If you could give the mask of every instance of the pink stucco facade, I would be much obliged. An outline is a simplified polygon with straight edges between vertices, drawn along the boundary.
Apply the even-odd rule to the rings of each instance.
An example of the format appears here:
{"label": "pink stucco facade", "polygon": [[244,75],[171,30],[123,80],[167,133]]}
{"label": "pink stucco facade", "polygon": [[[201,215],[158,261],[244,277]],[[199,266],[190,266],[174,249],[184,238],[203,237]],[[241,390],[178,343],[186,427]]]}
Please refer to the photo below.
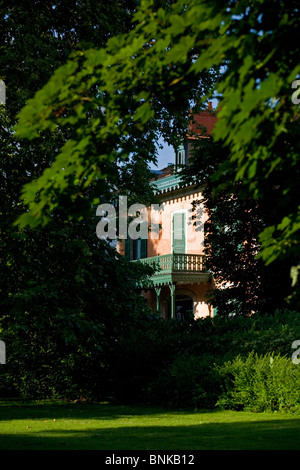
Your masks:
{"label": "pink stucco facade", "polygon": [[[189,136],[186,141],[175,153],[175,166],[171,166],[160,171],[156,180],[152,181],[159,203],[144,210],[144,219],[148,226],[148,237],[143,242],[143,249],[135,250],[135,255],[129,259],[143,258],[142,262],[148,264],[155,262],[159,265],[160,269],[142,289],[141,293],[150,307],[165,319],[177,318],[182,320],[202,318],[208,316],[213,316],[213,308],[209,301],[209,292],[213,287],[213,280],[205,267],[204,244],[204,226],[207,218],[200,185],[181,185],[179,164],[188,164],[189,154],[194,141],[200,138],[209,138],[206,133],[203,137],[197,131],[197,124],[194,123],[189,130],[195,133],[193,137]],[[209,135],[217,118],[208,110],[196,116],[195,122],[202,126],[206,126]],[[182,234],[181,240],[178,246],[178,235],[178,219],[181,223],[180,228]],[[125,254],[125,241],[119,245],[119,251]],[[138,252],[144,256],[136,256]]]}

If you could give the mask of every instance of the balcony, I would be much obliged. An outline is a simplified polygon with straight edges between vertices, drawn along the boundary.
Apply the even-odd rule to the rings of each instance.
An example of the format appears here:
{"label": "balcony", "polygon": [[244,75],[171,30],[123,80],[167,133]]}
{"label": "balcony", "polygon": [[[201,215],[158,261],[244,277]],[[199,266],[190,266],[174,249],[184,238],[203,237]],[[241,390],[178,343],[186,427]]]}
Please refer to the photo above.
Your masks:
{"label": "balcony", "polygon": [[156,268],[155,274],[151,276],[149,284],[153,286],[159,286],[176,283],[190,283],[207,282],[210,277],[205,265],[205,256],[198,254],[173,254],[160,255],[153,257],[138,260],[144,264],[152,266]]}

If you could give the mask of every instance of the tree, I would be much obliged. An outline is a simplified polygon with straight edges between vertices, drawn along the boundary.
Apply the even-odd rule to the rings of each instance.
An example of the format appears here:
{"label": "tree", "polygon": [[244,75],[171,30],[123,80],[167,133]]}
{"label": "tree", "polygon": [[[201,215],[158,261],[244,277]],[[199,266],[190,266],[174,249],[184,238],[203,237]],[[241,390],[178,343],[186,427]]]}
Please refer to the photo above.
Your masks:
{"label": "tree", "polygon": [[[126,35],[111,38],[105,49],[93,49],[78,52],[61,68],[56,71],[52,79],[27,105],[20,114],[17,132],[20,137],[33,138],[46,129],[54,130],[59,125],[71,125],[74,131],[71,142],[61,149],[54,166],[38,180],[25,188],[23,195],[25,202],[30,204],[30,211],[18,220],[22,225],[46,218],[55,205],[51,199],[65,189],[69,175],[75,173],[80,184],[88,184],[104,172],[96,166],[97,157],[89,150],[92,140],[102,141],[103,159],[116,158],[116,148],[121,153],[128,138],[137,126],[144,126],[154,118],[159,96],[161,110],[177,109],[181,95],[190,100],[195,98],[195,85],[205,73],[208,79],[212,67],[225,66],[224,72],[213,88],[221,97],[221,109],[214,134],[216,140],[222,139],[230,150],[230,157],[218,169],[215,176],[216,186],[219,177],[232,168],[236,181],[243,181],[244,187],[257,199],[264,188],[280,184],[282,211],[272,225],[266,226],[260,236],[261,248],[260,255],[267,264],[282,256],[299,257],[299,202],[298,197],[299,157],[299,140],[295,139],[294,130],[298,123],[297,108],[291,99],[292,85],[300,71],[296,38],[299,27],[297,1],[290,2],[253,0],[250,5],[245,0],[228,2],[195,0],[187,5],[181,1],[172,4],[169,9],[156,9],[154,3],[149,0],[143,2],[134,17],[136,27]],[[85,119],[89,110],[95,108],[106,108],[106,113],[91,122]],[[134,100],[129,107],[126,99],[129,92],[134,92]],[[62,177],[61,169],[67,162],[69,170]],[[203,97],[208,98],[207,88],[202,87]],[[98,93],[91,93],[96,83]],[[58,181],[53,185],[53,175]]]}
{"label": "tree", "polygon": [[[88,393],[99,398],[103,392],[105,380],[103,375],[108,366],[107,352],[117,340],[119,331],[139,316],[145,317],[148,312],[136,290],[136,283],[145,273],[139,266],[132,266],[116,253],[110,244],[97,238],[96,227],[99,219],[95,216],[98,197],[111,201],[116,197],[114,189],[126,171],[126,162],[107,163],[111,168],[111,178],[94,185],[95,194],[89,188],[83,190],[75,203],[66,193],[61,196],[59,206],[53,212],[47,226],[19,228],[12,224],[25,209],[20,200],[21,187],[33,178],[37,178],[53,163],[58,148],[70,138],[70,129],[57,128],[55,132],[45,132],[34,142],[17,140],[14,131],[17,113],[48,79],[56,68],[65,61],[73,49],[89,47],[91,39],[95,45],[104,47],[109,36],[132,28],[130,19],[136,3],[122,2],[113,3],[63,1],[51,3],[29,1],[17,4],[10,2],[1,7],[1,40],[0,75],[5,81],[7,93],[6,107],[1,107],[0,138],[1,165],[0,182],[1,243],[0,248],[0,300],[1,304],[0,333],[7,346],[7,365],[1,369],[1,394],[20,393],[24,396],[43,396],[51,394],[75,396]],[[149,176],[146,165],[140,164],[138,173],[133,179],[122,184],[134,199],[134,181],[146,180],[144,173]],[[72,211],[81,215],[78,219],[68,217]]]}
{"label": "tree", "polygon": [[[295,259],[295,266],[299,257],[299,201],[298,191],[299,169],[298,108],[291,99],[292,85],[299,73],[297,42],[299,19],[296,2],[254,0],[250,5],[244,1],[229,2],[194,0],[187,5],[180,0],[166,8],[158,8],[152,1],[144,1],[134,15],[134,28],[128,33],[110,38],[105,47],[78,47],[64,65],[57,69],[45,86],[31,99],[20,113],[16,130],[22,150],[25,141],[28,149],[41,145],[47,150],[51,141],[51,158],[40,163],[46,171],[36,174],[34,162],[27,180],[36,178],[24,187],[22,196],[26,209],[14,202],[19,214],[18,223],[21,227],[50,223],[56,212],[64,208],[69,214],[82,216],[85,212],[87,201],[97,201],[97,187],[101,186],[104,197],[109,197],[117,186],[120,170],[132,154],[138,161],[140,148],[148,145],[160,132],[168,139],[176,142],[176,135],[183,129],[182,122],[191,100],[206,99],[215,91],[219,93],[221,108],[214,134],[215,141],[222,140],[229,150],[229,156],[217,167],[212,180],[220,193],[224,188],[224,178],[233,178],[249,196],[266,201],[265,194],[276,194],[272,220],[266,219],[260,238],[261,245],[260,256],[268,264],[282,257]],[[217,80],[211,69],[224,66],[224,71]],[[108,175],[110,184],[106,185]]]}
{"label": "tree", "polygon": [[[127,35],[121,35],[110,38],[106,48],[94,48],[75,51],[65,65],[57,69],[47,84],[30,100],[20,116],[17,132],[19,136],[35,140],[48,131],[52,132],[62,129],[70,131],[69,140],[61,146],[51,167],[30,185],[24,187],[23,196],[25,204],[30,204],[30,210],[23,214],[18,221],[21,226],[32,225],[48,222],[52,210],[60,204],[60,195],[68,187],[71,193],[70,198],[77,201],[84,189],[113,174],[114,161],[127,162],[129,155],[140,155],[142,150],[146,147],[148,162],[153,154],[150,144],[157,139],[161,130],[169,139],[176,134],[187,112],[191,95],[207,92],[211,85],[215,75],[211,72],[204,72],[191,80],[184,82],[176,78],[179,72],[187,73],[194,57],[183,58],[179,67],[173,72],[159,60],[166,54],[164,44],[151,43],[148,31],[145,35],[139,24]],[[167,21],[169,11],[160,8],[157,13],[162,22]],[[142,11],[134,16],[135,23],[141,21],[148,11]],[[155,66],[149,67],[152,57],[156,60],[156,52],[160,56]],[[150,26],[154,16],[156,22],[155,3],[150,18]],[[170,9],[177,8],[175,3]],[[157,82],[155,76],[160,77]]]}
{"label": "tree", "polygon": [[[241,183],[234,181],[234,175],[229,176],[227,171],[222,180],[219,176],[219,185],[223,184],[221,189],[216,189],[213,179],[219,166],[229,158],[229,149],[220,141],[214,142],[211,136],[194,142],[194,148],[188,166],[182,170],[182,184],[190,183],[200,186],[203,198],[200,203],[204,204],[208,218],[205,224],[205,242],[206,264],[214,279],[214,288],[211,293],[211,302],[217,309],[219,315],[243,314],[248,315],[254,312],[258,312],[263,314],[272,313],[277,309],[287,307],[287,298],[291,293],[291,284],[289,278],[289,272],[290,260],[277,260],[266,267],[262,259],[256,259],[260,248],[259,241],[259,235],[267,223],[271,223],[274,218],[273,204],[281,197],[275,189],[258,200],[253,198],[246,193]],[[195,201],[194,205],[196,210],[199,201]]]}

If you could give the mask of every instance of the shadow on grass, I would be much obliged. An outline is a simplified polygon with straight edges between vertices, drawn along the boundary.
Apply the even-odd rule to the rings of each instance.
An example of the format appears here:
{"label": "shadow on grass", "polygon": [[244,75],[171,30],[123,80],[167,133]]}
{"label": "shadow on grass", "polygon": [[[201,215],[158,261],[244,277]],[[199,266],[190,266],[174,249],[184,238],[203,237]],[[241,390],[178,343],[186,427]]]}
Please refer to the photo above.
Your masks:
{"label": "shadow on grass", "polygon": [[81,450],[233,450],[259,449],[264,450],[300,450],[300,417],[293,417],[274,415],[256,415],[251,413],[235,412],[224,413],[210,410],[197,412],[144,406],[126,406],[98,403],[37,402],[9,401],[0,401],[0,450],[18,449],[43,450],[54,449]]}
{"label": "shadow on grass", "polygon": [[[20,420],[29,419],[44,419],[48,418],[65,419],[73,418],[79,420],[83,419],[94,420],[114,420],[128,416],[149,416],[165,414],[175,415],[184,414],[192,412],[191,410],[177,410],[165,408],[161,408],[150,406],[145,406],[115,405],[107,403],[91,403],[52,401],[39,402],[33,401],[0,401],[0,421]],[[204,410],[200,413],[211,413],[211,410]]]}
{"label": "shadow on grass", "polygon": [[19,429],[17,434],[0,434],[0,450],[115,450],[226,450],[300,450],[300,420],[292,419],[279,420],[224,423],[209,423],[188,425],[138,426],[107,427],[91,426],[80,429],[67,429],[67,426],[57,429],[34,429],[34,423],[31,430]]}

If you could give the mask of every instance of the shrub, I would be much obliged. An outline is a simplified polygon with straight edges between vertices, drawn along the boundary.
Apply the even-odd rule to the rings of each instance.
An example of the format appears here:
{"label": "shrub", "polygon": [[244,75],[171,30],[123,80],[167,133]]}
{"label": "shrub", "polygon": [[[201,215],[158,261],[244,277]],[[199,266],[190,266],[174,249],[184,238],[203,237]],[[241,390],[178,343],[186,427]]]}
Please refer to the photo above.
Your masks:
{"label": "shrub", "polygon": [[300,411],[300,397],[299,393],[300,383],[300,367],[294,364],[289,358],[271,353],[261,355],[251,352],[245,359],[238,355],[235,359],[215,368],[218,372],[222,385],[223,391],[217,402],[217,406],[239,410],[243,409],[257,412],[268,411]]}
{"label": "shrub", "polygon": [[198,408],[212,408],[216,402],[220,389],[218,383],[218,376],[214,368],[214,357],[208,354],[200,356],[189,355],[188,353],[180,353],[162,372],[148,387],[148,397],[152,402],[161,403],[183,408],[192,406]]}

